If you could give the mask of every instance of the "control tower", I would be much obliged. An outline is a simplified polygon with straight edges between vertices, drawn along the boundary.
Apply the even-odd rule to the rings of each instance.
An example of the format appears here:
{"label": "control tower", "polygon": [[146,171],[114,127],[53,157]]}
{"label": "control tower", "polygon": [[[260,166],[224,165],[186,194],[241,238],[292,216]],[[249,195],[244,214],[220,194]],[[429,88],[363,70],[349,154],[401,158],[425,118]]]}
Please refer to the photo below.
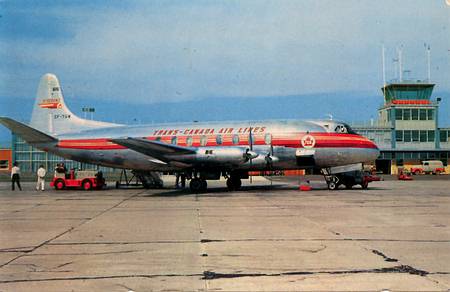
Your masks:
{"label": "control tower", "polygon": [[392,82],[387,84],[381,88],[384,98],[384,104],[379,110],[379,118],[380,124],[393,130],[391,134],[391,149],[408,150],[429,150],[439,148],[438,129],[438,101],[432,101],[431,97],[435,84],[418,80],[406,80],[404,81]]}

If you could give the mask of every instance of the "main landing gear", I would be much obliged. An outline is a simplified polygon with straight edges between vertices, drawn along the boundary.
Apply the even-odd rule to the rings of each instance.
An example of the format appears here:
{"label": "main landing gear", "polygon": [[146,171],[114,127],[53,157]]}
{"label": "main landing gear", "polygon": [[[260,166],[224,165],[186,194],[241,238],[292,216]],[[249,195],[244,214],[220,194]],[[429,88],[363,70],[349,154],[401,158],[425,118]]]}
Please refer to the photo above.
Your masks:
{"label": "main landing gear", "polygon": [[192,192],[197,193],[206,192],[207,188],[207,182],[205,179],[199,178],[192,178],[189,185]]}
{"label": "main landing gear", "polygon": [[236,176],[230,176],[227,180],[226,182],[227,186],[230,191],[235,191],[240,189],[242,185],[242,181],[241,181],[240,177]]}

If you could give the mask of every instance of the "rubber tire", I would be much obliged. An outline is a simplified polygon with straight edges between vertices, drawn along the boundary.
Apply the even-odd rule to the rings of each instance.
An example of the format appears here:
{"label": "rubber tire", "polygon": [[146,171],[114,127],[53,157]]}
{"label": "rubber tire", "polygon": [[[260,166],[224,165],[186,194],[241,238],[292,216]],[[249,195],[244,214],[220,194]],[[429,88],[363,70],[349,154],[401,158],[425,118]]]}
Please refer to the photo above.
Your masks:
{"label": "rubber tire", "polygon": [[203,183],[202,182],[200,179],[194,179],[196,178],[192,179],[191,178],[190,184],[189,184],[191,192],[195,193],[199,193],[202,192]]}
{"label": "rubber tire", "polygon": [[338,186],[335,182],[331,181],[329,182],[328,183],[328,189],[331,190],[335,190],[339,187]]}
{"label": "rubber tire", "polygon": [[227,186],[230,191],[236,191],[240,189],[242,185],[242,182],[240,178],[231,177],[227,179]]}
{"label": "rubber tire", "polygon": [[441,173],[441,171],[437,170],[436,172],[435,170],[435,175],[440,175]]}
{"label": "rubber tire", "polygon": [[202,192],[206,192],[207,190],[207,181],[202,179],[200,180],[201,182],[201,190]]}
{"label": "rubber tire", "polygon": [[92,182],[88,180],[86,180],[82,182],[82,188],[85,192],[86,191],[92,190]]}
{"label": "rubber tire", "polygon": [[63,190],[65,189],[65,185],[64,180],[60,179],[59,179],[55,181],[54,186],[55,190]]}
{"label": "rubber tire", "polygon": [[417,170],[413,173],[416,175],[420,175],[422,173],[418,170]]}
{"label": "rubber tire", "polygon": [[234,189],[234,187],[233,182],[231,178],[228,178],[226,182],[226,183],[228,190],[233,191]]}

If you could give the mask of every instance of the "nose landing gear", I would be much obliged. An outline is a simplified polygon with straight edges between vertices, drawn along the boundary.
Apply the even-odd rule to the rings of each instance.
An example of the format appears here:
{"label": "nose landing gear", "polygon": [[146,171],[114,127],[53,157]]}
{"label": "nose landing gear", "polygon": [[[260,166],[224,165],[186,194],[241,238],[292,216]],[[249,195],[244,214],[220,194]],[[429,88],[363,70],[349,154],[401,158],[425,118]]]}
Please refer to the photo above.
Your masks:
{"label": "nose landing gear", "polygon": [[348,189],[352,189],[353,186],[357,185],[361,185],[362,189],[367,189],[369,182],[375,180],[370,178],[370,176],[364,174],[363,170],[352,170],[346,169],[346,171],[342,171],[338,173],[334,172],[329,168],[322,169],[322,174],[323,174],[329,190],[337,190],[340,185],[344,185]]}

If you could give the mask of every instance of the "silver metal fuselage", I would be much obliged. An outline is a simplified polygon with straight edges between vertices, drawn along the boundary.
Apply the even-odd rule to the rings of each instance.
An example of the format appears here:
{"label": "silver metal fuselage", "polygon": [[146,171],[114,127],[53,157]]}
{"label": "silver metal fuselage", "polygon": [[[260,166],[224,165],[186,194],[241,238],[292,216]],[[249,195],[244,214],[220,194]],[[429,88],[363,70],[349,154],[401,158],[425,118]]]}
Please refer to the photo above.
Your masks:
{"label": "silver metal fuselage", "polygon": [[[299,169],[309,167],[300,165],[297,160],[305,153],[313,155],[314,161],[314,167],[321,168],[371,161],[375,160],[379,154],[378,148],[369,140],[356,134],[336,133],[334,129],[340,122],[328,121],[247,121],[243,122],[220,122],[164,124],[121,126],[116,126],[57,135],[58,143],[34,145],[44,150],[69,159],[89,163],[112,167],[148,171],[176,171],[187,167],[206,168],[252,170],[262,170],[267,169],[266,156],[270,154],[273,158],[271,169]],[[175,144],[195,150],[197,154],[194,161],[189,157],[178,156],[174,163],[161,161],[156,158],[110,142],[110,139],[126,138],[124,137],[141,138]],[[250,132],[253,138],[253,151],[259,154],[256,158],[238,163],[234,162],[236,149],[248,149],[250,141]],[[305,145],[301,138],[306,136],[311,136],[314,141],[314,145]],[[201,139],[206,139],[207,143],[201,143]],[[206,150],[213,150],[211,154]]]}

